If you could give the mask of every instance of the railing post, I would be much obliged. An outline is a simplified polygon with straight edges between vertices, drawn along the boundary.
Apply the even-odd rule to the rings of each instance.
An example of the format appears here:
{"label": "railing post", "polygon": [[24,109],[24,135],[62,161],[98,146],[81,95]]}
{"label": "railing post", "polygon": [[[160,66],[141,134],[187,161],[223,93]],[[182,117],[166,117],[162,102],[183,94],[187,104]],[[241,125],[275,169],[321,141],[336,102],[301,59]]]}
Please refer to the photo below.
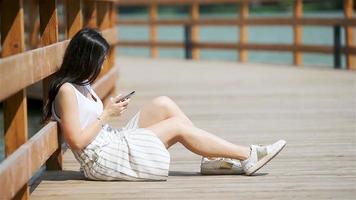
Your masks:
{"label": "railing post", "polygon": [[303,0],[295,0],[294,9],[294,14],[293,12],[294,20],[294,24],[293,28],[294,34],[294,44],[293,61],[295,65],[299,66],[303,64],[303,59],[302,54],[298,49],[297,51],[297,46],[301,44],[302,42],[302,26],[297,24],[296,25],[296,21],[302,17],[303,13]]}
{"label": "railing post", "polygon": [[335,25],[337,26],[334,26],[334,68],[337,69],[341,69],[341,27],[339,25]]}
{"label": "railing post", "polygon": [[241,45],[241,49],[239,52],[239,61],[241,62],[245,62],[248,60],[248,56],[247,51],[244,46],[248,41],[248,27],[245,21],[248,17],[249,13],[249,2],[245,0],[243,1],[242,1],[240,5],[240,9],[239,16],[241,20],[241,24],[239,27],[239,44]]}
{"label": "railing post", "polygon": [[[96,28],[97,26],[97,11],[96,2],[93,0],[84,0],[83,3],[83,8],[85,8],[84,13],[83,11],[84,20],[83,18],[84,23],[84,27]],[[85,16],[84,14],[85,12]]]}
{"label": "railing post", "polygon": [[154,58],[159,56],[159,54],[157,46],[155,44],[157,41],[158,36],[158,32],[157,25],[153,23],[157,20],[158,16],[158,6],[156,2],[155,1],[151,1],[153,2],[149,5],[149,17],[150,25],[149,23],[150,39],[151,46],[150,53],[151,57],[153,57]]}
{"label": "railing post", "polygon": [[69,39],[73,37],[83,26],[83,20],[82,13],[81,0],[64,0],[66,13],[66,38]]}
{"label": "railing post", "polygon": [[[97,26],[101,31],[106,29],[110,28],[110,7],[109,2],[103,1],[97,1],[96,6],[97,4]],[[100,76],[104,75],[109,69],[110,66],[109,66],[108,62],[105,62],[102,70],[101,71]],[[110,52],[108,57],[113,56]]]}
{"label": "railing post", "polygon": [[[354,45],[353,30],[354,27],[350,26],[346,26],[345,29],[345,34],[346,32],[345,39],[346,39],[345,44],[346,48],[350,48]],[[344,10],[345,18],[348,19],[352,19],[353,15],[353,8],[354,0],[344,0]],[[346,52],[346,61],[347,69],[351,69],[355,70],[356,68],[355,55]]]}
{"label": "railing post", "polygon": [[[109,26],[110,28],[114,28],[116,25],[116,16],[117,18],[116,10],[116,6],[114,2],[109,2],[109,24],[110,22]],[[115,58],[115,46],[111,46],[108,58],[108,65],[110,69],[114,64]]]}
{"label": "railing post", "polygon": [[[58,2],[55,0],[39,0],[40,24],[40,42],[41,46],[46,46],[58,42],[58,20],[56,4]],[[61,144],[61,135],[58,131],[58,148],[51,156],[46,163],[47,170],[62,170],[63,166],[62,165],[63,162]],[[50,81],[51,83],[52,75],[42,80],[43,96],[43,104],[47,100],[48,96],[49,87]]]}
{"label": "railing post", "polygon": [[[7,157],[28,140],[27,104],[26,90],[22,89],[4,101],[4,112],[5,156]],[[0,0],[1,18],[1,39],[2,53],[1,57],[7,57],[24,51],[25,47],[24,34],[24,21],[23,4],[22,0]],[[29,190],[26,183],[16,194],[15,199],[29,199]]]}
{"label": "railing post", "polygon": [[184,34],[185,38],[184,36],[185,42],[184,40],[185,54],[185,58],[188,59],[192,59],[192,46],[191,29],[191,25],[188,24],[184,26]]}
{"label": "railing post", "polygon": [[193,1],[190,12],[191,24],[191,33],[192,59],[196,59],[196,60],[200,59],[200,49],[194,44],[197,44],[199,41],[199,26],[194,22],[198,22],[199,20],[200,11],[199,10],[199,2],[197,1]]}
{"label": "railing post", "polygon": [[29,48],[30,49],[36,49],[39,43],[38,32],[39,34],[39,29],[38,10],[38,0],[27,0],[23,2],[26,3],[28,7],[29,13],[28,11],[28,16],[29,28],[27,31],[27,32],[29,35],[26,46],[27,44]]}

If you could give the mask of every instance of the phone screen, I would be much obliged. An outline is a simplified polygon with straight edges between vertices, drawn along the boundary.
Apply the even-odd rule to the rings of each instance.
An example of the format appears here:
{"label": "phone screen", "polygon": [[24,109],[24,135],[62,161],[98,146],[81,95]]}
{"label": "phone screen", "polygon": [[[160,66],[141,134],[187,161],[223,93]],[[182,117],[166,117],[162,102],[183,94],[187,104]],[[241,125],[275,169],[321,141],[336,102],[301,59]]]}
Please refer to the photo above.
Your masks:
{"label": "phone screen", "polygon": [[132,91],[132,92],[124,96],[117,101],[119,102],[124,101],[124,100],[129,98],[136,93],[134,92],[136,91]]}

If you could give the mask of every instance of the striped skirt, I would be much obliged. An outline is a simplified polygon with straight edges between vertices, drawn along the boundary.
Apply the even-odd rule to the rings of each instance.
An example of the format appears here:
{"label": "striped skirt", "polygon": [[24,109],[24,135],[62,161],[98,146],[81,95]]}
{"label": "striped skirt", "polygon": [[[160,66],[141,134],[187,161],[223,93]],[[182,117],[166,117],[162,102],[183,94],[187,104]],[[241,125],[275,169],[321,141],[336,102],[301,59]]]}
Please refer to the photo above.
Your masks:
{"label": "striped skirt", "polygon": [[168,176],[170,160],[170,154],[161,141],[150,129],[140,128],[137,126],[140,110],[127,124],[126,126],[119,129],[114,128],[107,124],[103,127],[97,136],[87,147],[82,150],[77,152],[73,151],[76,158],[79,162],[86,178],[93,180],[120,180],[139,181],[162,180],[167,180]]}

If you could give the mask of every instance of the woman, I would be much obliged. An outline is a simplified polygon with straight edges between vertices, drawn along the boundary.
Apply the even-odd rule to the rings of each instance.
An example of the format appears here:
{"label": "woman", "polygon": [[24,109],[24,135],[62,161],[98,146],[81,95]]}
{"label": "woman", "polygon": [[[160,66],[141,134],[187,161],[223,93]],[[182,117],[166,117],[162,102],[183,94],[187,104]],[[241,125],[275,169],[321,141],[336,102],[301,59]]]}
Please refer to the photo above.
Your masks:
{"label": "woman", "polygon": [[236,145],[226,141],[195,126],[192,122],[170,98],[163,96],[155,98],[140,109],[132,119],[128,122],[126,126],[118,129],[111,127],[107,122],[112,118],[120,116],[127,109],[130,99],[118,103],[120,95],[111,99],[104,108],[100,99],[90,86],[97,77],[102,67],[109,49],[109,45],[99,32],[93,29],[84,28],[73,37],[66,50],[61,67],[54,75],[51,83],[47,102],[44,108],[44,122],[53,119],[59,122],[64,138],[80,164],[86,178],[96,180],[166,180],[168,176],[170,157],[167,149],[178,142],[183,144],[189,150],[202,156],[201,170],[202,174],[242,174],[251,175],[273,158],[285,145],[285,141],[281,140],[271,145],[265,146],[252,145],[248,147]]}

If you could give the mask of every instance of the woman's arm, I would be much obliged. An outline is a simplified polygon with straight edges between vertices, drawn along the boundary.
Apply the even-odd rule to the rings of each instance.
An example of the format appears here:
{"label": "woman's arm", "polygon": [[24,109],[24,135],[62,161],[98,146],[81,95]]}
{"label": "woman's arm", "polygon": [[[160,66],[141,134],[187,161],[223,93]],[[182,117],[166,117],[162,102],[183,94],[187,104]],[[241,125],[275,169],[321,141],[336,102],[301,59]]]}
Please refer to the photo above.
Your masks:
{"label": "woman's arm", "polygon": [[[82,130],[80,124],[78,108],[77,99],[75,92],[71,85],[67,85],[70,83],[64,83],[61,87],[57,95],[56,100],[56,107],[61,119],[61,126],[64,137],[69,146],[74,150],[82,149],[88,145],[96,136],[99,132],[102,127],[111,117],[120,116],[125,109],[129,101],[130,100],[125,101],[121,103],[115,103],[109,102],[102,113],[99,118],[89,125]],[[114,98],[115,100],[120,97],[119,96]]]}

